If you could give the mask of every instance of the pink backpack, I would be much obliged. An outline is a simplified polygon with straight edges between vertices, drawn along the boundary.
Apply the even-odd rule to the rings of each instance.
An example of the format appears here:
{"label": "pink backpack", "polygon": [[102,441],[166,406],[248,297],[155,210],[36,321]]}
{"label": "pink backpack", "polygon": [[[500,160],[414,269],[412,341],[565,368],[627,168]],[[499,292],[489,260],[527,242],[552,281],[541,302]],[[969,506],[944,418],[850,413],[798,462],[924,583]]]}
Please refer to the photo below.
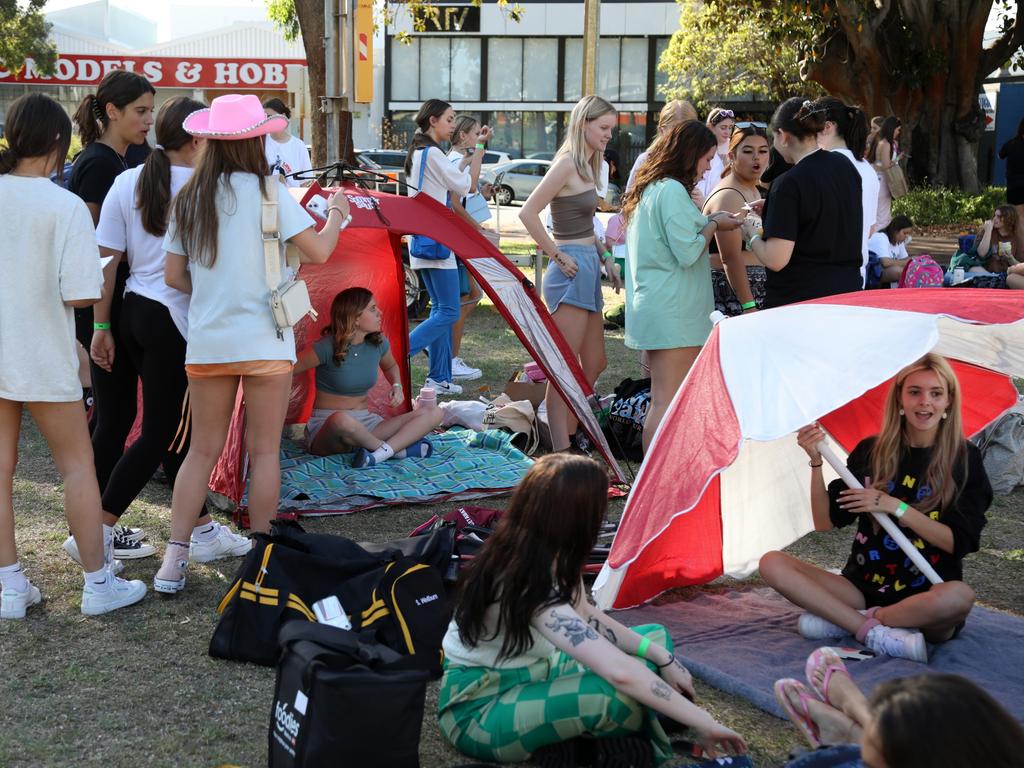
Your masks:
{"label": "pink backpack", "polygon": [[904,269],[898,284],[898,288],[912,288],[943,287],[944,274],[940,265],[931,257],[927,255],[919,255],[910,258]]}

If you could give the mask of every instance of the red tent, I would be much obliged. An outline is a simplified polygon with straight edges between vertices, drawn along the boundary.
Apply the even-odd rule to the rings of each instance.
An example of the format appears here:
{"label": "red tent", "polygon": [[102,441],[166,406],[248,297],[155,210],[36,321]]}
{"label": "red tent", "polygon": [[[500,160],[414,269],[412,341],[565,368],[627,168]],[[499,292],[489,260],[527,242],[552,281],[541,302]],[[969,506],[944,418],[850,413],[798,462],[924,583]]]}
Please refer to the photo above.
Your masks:
{"label": "red tent", "polygon": [[[405,393],[411,393],[408,365],[408,325],[405,304],[401,238],[407,234],[425,235],[447,245],[456,253],[578,418],[581,425],[621,483],[625,480],[606,443],[595,416],[598,402],[580,367],[529,280],[501,252],[456,215],[427,196],[404,197],[369,191],[347,184],[343,187],[354,219],[342,235],[333,255],[325,265],[302,265],[301,277],[306,281],[314,307],[321,316],[316,323],[306,319],[295,328],[297,350],[308,345],[328,318],[331,301],[338,292],[356,284],[372,289],[383,316],[383,328],[402,371]],[[244,492],[247,469],[244,442],[244,415],[240,393],[225,449],[211,477],[210,488],[240,503]],[[315,394],[312,371],[295,379],[287,423],[304,423],[308,418]],[[386,412],[387,387],[381,378],[370,395],[373,409]],[[334,189],[325,190],[314,184],[311,188],[291,190],[305,204],[316,195],[327,197]],[[401,411],[410,408],[408,399]]]}

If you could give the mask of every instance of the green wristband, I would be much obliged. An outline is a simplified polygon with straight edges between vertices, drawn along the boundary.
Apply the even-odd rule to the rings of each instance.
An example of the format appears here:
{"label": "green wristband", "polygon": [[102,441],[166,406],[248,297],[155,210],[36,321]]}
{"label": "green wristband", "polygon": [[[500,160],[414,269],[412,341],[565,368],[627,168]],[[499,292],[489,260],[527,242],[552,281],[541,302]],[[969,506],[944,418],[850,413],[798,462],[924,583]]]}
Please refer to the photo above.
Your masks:
{"label": "green wristband", "polygon": [[756,308],[756,301],[750,300],[752,301],[745,302],[740,305],[743,310],[754,309]]}
{"label": "green wristband", "polygon": [[900,519],[906,513],[910,506],[905,502],[901,502],[898,506],[896,510],[892,514],[893,518]]}
{"label": "green wristband", "polygon": [[479,143],[479,142],[475,144],[475,148],[478,150],[484,150],[487,146],[483,143]]}
{"label": "green wristband", "polygon": [[111,322],[94,322],[93,325],[94,330],[111,330]]}
{"label": "green wristband", "polygon": [[648,649],[651,644],[651,640],[647,637],[643,637],[640,642],[637,649],[636,655],[641,658],[646,658],[646,654]]}
{"label": "green wristband", "polygon": [[611,251],[610,250],[606,250],[602,255],[602,259],[606,260],[613,257],[613,255]]}

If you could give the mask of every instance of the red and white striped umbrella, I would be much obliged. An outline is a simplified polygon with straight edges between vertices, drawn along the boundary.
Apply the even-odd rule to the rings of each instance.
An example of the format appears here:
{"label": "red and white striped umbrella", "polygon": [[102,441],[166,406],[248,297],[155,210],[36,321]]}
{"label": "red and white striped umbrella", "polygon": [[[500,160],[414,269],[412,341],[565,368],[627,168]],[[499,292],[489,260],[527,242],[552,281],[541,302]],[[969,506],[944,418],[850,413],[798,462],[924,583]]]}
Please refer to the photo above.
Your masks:
{"label": "red and white striped umbrella", "polygon": [[[930,351],[945,356],[952,364],[963,391],[963,426],[970,437],[1015,404],[1017,395],[1011,376],[1024,377],[1024,295],[1011,290],[916,289],[867,291],[842,295],[732,318],[718,324],[668,410],[637,477],[607,561],[595,585],[595,596],[603,608],[623,608],[640,604],[673,587],[705,583],[724,574],[741,578],[753,573],[762,554],[786,546],[814,529],[808,494],[809,472],[806,455],[796,442],[795,431],[817,419],[845,455],[863,438],[877,433],[890,381],[900,370]],[[826,482],[836,476],[826,464]]]}

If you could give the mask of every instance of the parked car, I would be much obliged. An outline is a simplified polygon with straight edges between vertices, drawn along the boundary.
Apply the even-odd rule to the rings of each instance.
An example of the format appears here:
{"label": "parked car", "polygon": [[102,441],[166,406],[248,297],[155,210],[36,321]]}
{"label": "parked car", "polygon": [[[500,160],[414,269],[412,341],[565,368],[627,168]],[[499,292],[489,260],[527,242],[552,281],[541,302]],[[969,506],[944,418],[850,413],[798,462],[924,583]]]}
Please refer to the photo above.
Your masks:
{"label": "parked car", "polygon": [[405,159],[407,153],[403,150],[375,149],[356,150],[356,158],[366,158],[382,168],[393,170],[399,170],[404,168]]}
{"label": "parked car", "polygon": [[482,167],[506,163],[512,160],[513,156],[508,152],[496,150],[485,150],[482,162]]}
{"label": "parked car", "polygon": [[553,161],[555,153],[550,151],[548,152],[537,152],[531,153],[527,155],[527,159],[540,160],[544,160]]}
{"label": "parked car", "polygon": [[386,193],[406,195],[407,191],[405,180],[404,165],[406,153],[400,150],[389,150],[374,149],[370,150],[355,150],[355,157],[360,167],[374,174],[388,177],[388,182],[377,181],[376,190]]}
{"label": "parked car", "polygon": [[495,201],[500,205],[508,205],[515,200],[524,201],[537,186],[552,164],[548,160],[513,160],[506,163],[501,163],[485,168],[481,174],[481,179],[495,186]]}

